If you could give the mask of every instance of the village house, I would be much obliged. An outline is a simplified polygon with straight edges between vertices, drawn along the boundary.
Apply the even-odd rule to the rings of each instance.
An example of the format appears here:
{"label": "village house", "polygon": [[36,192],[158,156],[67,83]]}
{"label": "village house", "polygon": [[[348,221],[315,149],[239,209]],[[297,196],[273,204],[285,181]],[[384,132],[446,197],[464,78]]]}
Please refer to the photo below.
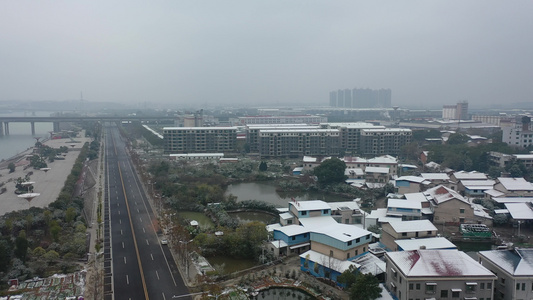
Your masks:
{"label": "village house", "polygon": [[438,232],[437,228],[428,220],[416,220],[412,221],[402,221],[387,223],[382,223],[381,237],[380,242],[388,249],[397,252],[398,248],[395,242],[397,240],[404,239],[421,238],[436,237]]}
{"label": "village house", "polygon": [[494,298],[500,300],[533,299],[533,249],[522,249],[516,248],[512,250],[500,250],[480,251],[478,254],[480,262],[484,267],[488,269],[497,276],[497,284],[495,285]]}
{"label": "village house", "polygon": [[395,298],[400,300],[419,299],[493,299],[493,287],[495,283],[496,277],[493,273],[478,263],[464,252],[455,250],[414,250],[412,251],[390,252],[385,253],[386,265],[386,281],[385,285]]}

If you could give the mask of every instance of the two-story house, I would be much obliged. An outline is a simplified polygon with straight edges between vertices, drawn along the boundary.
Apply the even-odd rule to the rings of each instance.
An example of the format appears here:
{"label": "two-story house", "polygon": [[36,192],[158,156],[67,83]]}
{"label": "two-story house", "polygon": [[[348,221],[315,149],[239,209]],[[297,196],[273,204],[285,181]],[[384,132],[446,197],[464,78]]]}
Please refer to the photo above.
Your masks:
{"label": "two-story house", "polygon": [[386,287],[398,300],[421,299],[465,299],[472,300],[476,299],[493,300],[493,288],[496,278],[494,274],[462,251],[452,250],[412,250],[414,251],[390,252],[385,253],[386,265]]}
{"label": "two-story house", "polygon": [[424,238],[433,237],[437,236],[438,230],[429,220],[415,220],[411,221],[400,221],[388,223],[383,223],[382,226],[381,237],[380,242],[389,249],[394,251],[398,251],[397,245],[394,241],[401,239]]}

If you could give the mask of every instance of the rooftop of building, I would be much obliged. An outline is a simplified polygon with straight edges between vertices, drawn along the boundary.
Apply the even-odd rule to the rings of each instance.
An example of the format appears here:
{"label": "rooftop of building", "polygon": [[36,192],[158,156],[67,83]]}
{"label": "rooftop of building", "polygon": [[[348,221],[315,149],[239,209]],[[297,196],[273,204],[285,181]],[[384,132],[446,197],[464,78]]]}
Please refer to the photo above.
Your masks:
{"label": "rooftop of building", "polygon": [[531,205],[531,203],[504,203],[505,206],[512,218],[512,219],[517,220],[533,220],[533,211]]}
{"label": "rooftop of building", "polygon": [[428,198],[428,199],[434,201],[437,205],[445,202],[451,200],[456,199],[463,202],[468,203],[468,201],[462,196],[457,192],[449,188],[442,185],[440,185],[433,188],[429,189],[422,193]]}
{"label": "rooftop of building", "polygon": [[396,181],[406,181],[415,183],[422,184],[426,185],[431,183],[430,181],[421,177],[415,176],[402,176],[398,178],[397,177]]}
{"label": "rooftop of building", "polygon": [[370,166],[365,168],[365,173],[371,173],[388,174],[389,172],[389,168],[387,167],[370,167]]}
{"label": "rooftop of building", "polygon": [[437,249],[457,249],[456,245],[451,242],[447,239],[443,237],[429,237],[431,238],[409,239],[403,239],[395,240],[395,243],[404,251],[408,251],[422,249],[432,250]]}
{"label": "rooftop of building", "polygon": [[413,251],[389,252],[385,254],[400,270],[405,275],[411,277],[460,277],[469,276],[473,277],[481,276],[485,277],[496,278],[494,274],[473,259],[464,252],[456,250],[411,250]]}
{"label": "rooftop of building", "polygon": [[163,127],[163,130],[237,130],[237,127]]}
{"label": "rooftop of building", "polygon": [[516,248],[513,250],[498,250],[480,251],[479,255],[483,257],[497,265],[508,273],[515,276],[533,276],[533,249],[522,249]]}
{"label": "rooftop of building", "polygon": [[346,260],[340,260],[333,257],[328,256],[312,250],[310,250],[300,255],[300,258],[307,259],[311,261],[319,263],[324,262],[329,262],[330,268],[340,273],[341,273],[347,270],[352,266],[357,269],[361,266],[359,264]]}
{"label": "rooftop of building", "polygon": [[468,172],[466,171],[460,171],[453,173],[453,175],[456,179],[461,180],[485,180],[487,179],[487,175],[486,174],[475,171]]}
{"label": "rooftop of building", "polygon": [[388,199],[388,202],[387,207],[389,208],[393,208],[412,209],[416,209],[421,210],[422,206],[420,201],[410,201],[406,199]]}
{"label": "rooftop of building", "polygon": [[420,176],[425,179],[432,180],[449,180],[450,178],[451,177],[447,175],[449,174],[443,173],[420,173]]}
{"label": "rooftop of building", "polygon": [[509,177],[500,177],[496,180],[501,184],[502,184],[505,189],[509,191],[533,191],[533,184],[527,181],[522,177],[517,178]]}
{"label": "rooftop of building", "polygon": [[356,210],[360,209],[360,207],[357,201],[360,201],[360,198],[358,198],[351,201],[330,202],[327,202],[327,204],[331,207],[332,211],[335,210],[341,210],[345,209]]}
{"label": "rooftop of building", "polygon": [[404,221],[399,221],[389,223],[395,232],[400,233],[414,232],[431,231],[438,231],[434,224],[430,221],[426,219],[422,220]]}
{"label": "rooftop of building", "polygon": [[364,128],[360,130],[363,132],[370,133],[391,132],[412,132],[412,130],[411,129],[403,128]]}
{"label": "rooftop of building", "polygon": [[487,179],[485,180],[462,180],[461,183],[463,186],[468,187],[471,189],[474,187],[482,187],[480,186],[487,187],[493,187],[496,182],[495,180]]}
{"label": "rooftop of building", "polygon": [[297,210],[298,211],[306,211],[319,210],[330,209],[330,207],[327,203],[327,202],[320,200],[315,200],[297,201],[295,200],[288,203],[292,204]]}

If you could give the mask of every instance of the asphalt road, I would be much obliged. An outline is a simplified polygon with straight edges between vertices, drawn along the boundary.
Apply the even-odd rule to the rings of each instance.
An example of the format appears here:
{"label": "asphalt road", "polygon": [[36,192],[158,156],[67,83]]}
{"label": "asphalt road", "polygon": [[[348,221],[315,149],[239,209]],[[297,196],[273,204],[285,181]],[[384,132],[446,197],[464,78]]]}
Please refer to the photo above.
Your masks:
{"label": "asphalt road", "polygon": [[[104,227],[106,240],[104,244],[110,246],[110,251],[103,253],[108,263],[104,262],[107,277],[105,291],[107,290],[105,298],[133,300],[140,299],[171,299],[177,296],[187,295],[189,292],[182,279],[173,260],[167,245],[161,245],[157,232],[157,221],[134,169],[116,125],[107,123],[105,127],[106,175],[106,202],[108,206],[105,214],[107,219]],[[187,296],[178,299],[192,299]]]}

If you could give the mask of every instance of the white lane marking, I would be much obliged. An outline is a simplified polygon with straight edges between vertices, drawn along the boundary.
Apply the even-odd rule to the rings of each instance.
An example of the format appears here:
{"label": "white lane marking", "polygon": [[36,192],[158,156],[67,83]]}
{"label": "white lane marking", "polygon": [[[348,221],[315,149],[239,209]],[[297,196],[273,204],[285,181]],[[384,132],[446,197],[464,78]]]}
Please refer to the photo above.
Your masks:
{"label": "white lane marking", "polygon": [[124,243],[123,241],[122,243],[122,247],[125,248]]}
{"label": "white lane marking", "polygon": [[156,271],[156,275],[158,279],[159,281],[160,279],[160,278],[158,274],[158,271]]}
{"label": "white lane marking", "polygon": [[119,216],[120,214],[120,209],[118,212]]}
{"label": "white lane marking", "polygon": [[154,260],[153,255],[154,254],[149,254],[151,255],[151,259]]}
{"label": "white lane marking", "polygon": [[129,285],[129,277],[130,276],[126,275],[127,284]]}
{"label": "white lane marking", "polygon": [[140,219],[140,222],[142,222],[142,218],[138,218]]}
{"label": "white lane marking", "polygon": [[163,300],[166,300],[165,294],[163,293],[162,292]]}
{"label": "white lane marking", "polygon": [[117,207],[119,207],[119,203],[117,203]]}
{"label": "white lane marking", "polygon": [[123,232],[121,228],[120,233],[121,231],[121,235],[123,235]]}
{"label": "white lane marking", "polygon": [[143,228],[143,233],[145,233],[145,228],[143,226],[142,230]]}
{"label": "white lane marking", "polygon": [[124,257],[124,263],[127,264],[126,259],[126,257]]}
{"label": "white lane marking", "polygon": [[148,244],[149,246],[149,241],[146,239],[147,246]]}
{"label": "white lane marking", "polygon": [[137,212],[140,213],[139,209],[137,207]]}

